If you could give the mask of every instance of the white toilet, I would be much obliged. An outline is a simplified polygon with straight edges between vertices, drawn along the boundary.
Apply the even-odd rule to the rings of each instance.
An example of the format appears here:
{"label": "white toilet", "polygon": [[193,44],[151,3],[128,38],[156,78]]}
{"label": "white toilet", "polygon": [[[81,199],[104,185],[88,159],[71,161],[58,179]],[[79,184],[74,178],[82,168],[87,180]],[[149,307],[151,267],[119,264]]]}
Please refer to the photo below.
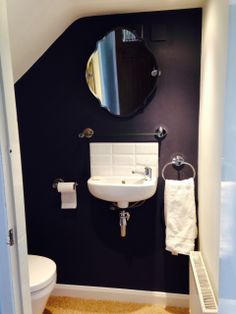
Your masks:
{"label": "white toilet", "polygon": [[56,266],[55,262],[48,258],[40,256],[32,255],[28,255],[29,275],[30,286],[32,306],[32,310],[33,314],[42,314],[44,310],[49,297],[56,283]]}

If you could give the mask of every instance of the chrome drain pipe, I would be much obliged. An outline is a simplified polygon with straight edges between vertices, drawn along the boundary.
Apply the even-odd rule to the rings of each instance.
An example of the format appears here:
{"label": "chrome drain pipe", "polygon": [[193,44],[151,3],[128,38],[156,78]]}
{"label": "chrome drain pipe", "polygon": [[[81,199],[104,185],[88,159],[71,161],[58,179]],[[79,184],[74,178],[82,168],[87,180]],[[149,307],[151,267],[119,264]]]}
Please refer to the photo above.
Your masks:
{"label": "chrome drain pipe", "polygon": [[126,212],[125,210],[121,210],[123,211],[120,211],[120,227],[121,237],[126,237],[126,232],[127,222],[130,218],[130,216],[129,212]]}

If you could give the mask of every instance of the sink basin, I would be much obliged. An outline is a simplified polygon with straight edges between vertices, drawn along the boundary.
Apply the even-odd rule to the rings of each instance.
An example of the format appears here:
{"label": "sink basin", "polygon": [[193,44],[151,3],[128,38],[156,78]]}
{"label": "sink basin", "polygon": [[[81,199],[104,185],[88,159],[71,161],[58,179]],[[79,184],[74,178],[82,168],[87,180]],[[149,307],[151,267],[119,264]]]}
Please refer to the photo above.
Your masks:
{"label": "sink basin", "polygon": [[91,194],[96,197],[103,200],[113,202],[117,202],[118,208],[128,208],[129,202],[133,202],[145,200],[151,197],[155,194],[157,186],[157,178],[154,178],[146,180],[143,176],[138,176],[92,176],[88,181],[88,188]]}

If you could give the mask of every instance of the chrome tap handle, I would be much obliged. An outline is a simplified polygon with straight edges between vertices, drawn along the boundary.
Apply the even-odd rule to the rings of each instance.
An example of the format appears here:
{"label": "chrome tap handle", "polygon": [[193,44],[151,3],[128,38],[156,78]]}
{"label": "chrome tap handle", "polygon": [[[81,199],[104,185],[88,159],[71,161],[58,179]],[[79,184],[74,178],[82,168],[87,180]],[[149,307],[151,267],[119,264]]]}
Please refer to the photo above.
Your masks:
{"label": "chrome tap handle", "polygon": [[151,179],[152,177],[152,168],[151,167],[147,167],[146,165],[145,170],[145,175]]}
{"label": "chrome tap handle", "polygon": [[144,172],[138,171],[133,170],[132,173],[133,174],[141,174],[145,176],[145,178],[151,179],[152,177],[152,168],[147,166],[144,167]]}

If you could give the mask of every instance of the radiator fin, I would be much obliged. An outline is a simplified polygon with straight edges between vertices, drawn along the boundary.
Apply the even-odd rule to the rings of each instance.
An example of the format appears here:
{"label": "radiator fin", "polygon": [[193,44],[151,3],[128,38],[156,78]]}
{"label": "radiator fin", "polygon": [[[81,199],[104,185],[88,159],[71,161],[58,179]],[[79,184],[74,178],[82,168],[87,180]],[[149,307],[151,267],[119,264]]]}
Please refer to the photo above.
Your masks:
{"label": "radiator fin", "polygon": [[192,269],[194,275],[194,279],[196,284],[197,290],[199,297],[202,309],[202,313],[217,313],[218,311],[218,307],[215,298],[205,266],[200,252],[196,251],[190,253],[190,257]]}

